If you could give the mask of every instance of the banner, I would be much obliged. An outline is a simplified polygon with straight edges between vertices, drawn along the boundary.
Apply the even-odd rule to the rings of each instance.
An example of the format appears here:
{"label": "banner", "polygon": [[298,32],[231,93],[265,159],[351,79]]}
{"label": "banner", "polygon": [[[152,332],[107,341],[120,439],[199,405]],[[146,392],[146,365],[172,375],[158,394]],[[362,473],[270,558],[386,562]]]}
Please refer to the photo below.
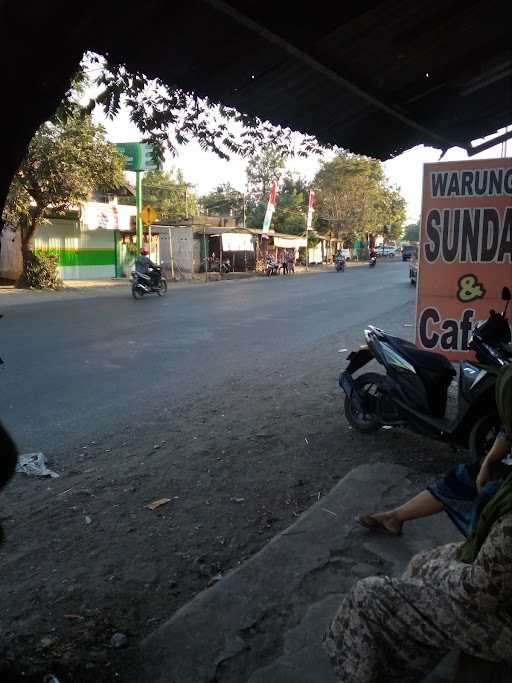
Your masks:
{"label": "banner", "polygon": [[271,222],[273,213],[275,209],[276,200],[277,194],[277,182],[275,179],[273,182],[271,191],[264,219],[263,226],[263,232],[262,237],[268,239],[268,234],[264,234],[269,232]]}
{"label": "banner", "polygon": [[442,353],[452,362],[469,356],[468,343],[472,329],[477,321],[486,319],[491,308],[502,310],[501,291],[504,286],[512,286],[512,159],[495,159],[425,164],[424,168],[416,323],[416,342],[419,348]]}
{"label": "banner", "polygon": [[315,197],[315,192],[312,190],[310,190],[309,195],[309,199],[307,219],[307,230],[310,230],[312,225],[312,220],[314,211]]}

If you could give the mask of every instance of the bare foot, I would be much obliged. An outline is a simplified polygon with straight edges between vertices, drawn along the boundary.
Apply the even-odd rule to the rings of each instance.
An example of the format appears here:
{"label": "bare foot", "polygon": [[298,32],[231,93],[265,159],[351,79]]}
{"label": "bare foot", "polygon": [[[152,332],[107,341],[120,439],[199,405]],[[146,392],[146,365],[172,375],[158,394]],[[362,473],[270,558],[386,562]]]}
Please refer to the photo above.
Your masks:
{"label": "bare foot", "polygon": [[401,535],[403,522],[398,519],[395,512],[391,511],[392,512],[387,512],[361,515],[358,519],[360,524],[371,531],[387,535],[397,536]]}

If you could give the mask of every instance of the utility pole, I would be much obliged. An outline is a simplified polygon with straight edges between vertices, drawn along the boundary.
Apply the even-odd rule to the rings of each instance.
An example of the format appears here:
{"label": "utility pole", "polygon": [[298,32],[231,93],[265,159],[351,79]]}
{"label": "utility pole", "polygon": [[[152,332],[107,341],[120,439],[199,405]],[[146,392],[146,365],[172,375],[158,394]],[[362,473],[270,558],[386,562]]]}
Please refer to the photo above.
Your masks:
{"label": "utility pole", "polygon": [[136,177],[135,189],[136,199],[136,240],[137,252],[142,248],[143,238],[143,227],[141,214],[142,208],[142,173],[139,169],[135,171]]}
{"label": "utility pole", "polygon": [[207,226],[203,225],[203,249],[205,257],[204,256],[205,272],[205,281],[208,282],[208,255],[207,250],[206,231],[206,227]]}
{"label": "utility pole", "polygon": [[169,236],[169,250],[170,256],[171,276],[172,280],[174,280],[174,270],[173,255],[172,240],[171,229],[169,226],[168,230]]}

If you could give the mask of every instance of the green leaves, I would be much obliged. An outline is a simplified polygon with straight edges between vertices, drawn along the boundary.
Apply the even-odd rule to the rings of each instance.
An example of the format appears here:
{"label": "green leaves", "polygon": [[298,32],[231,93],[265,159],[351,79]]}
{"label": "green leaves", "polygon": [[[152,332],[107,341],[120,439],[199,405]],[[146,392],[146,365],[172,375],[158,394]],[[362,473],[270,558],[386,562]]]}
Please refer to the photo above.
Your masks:
{"label": "green leaves", "polygon": [[[122,64],[109,64],[105,59],[94,57],[104,67],[95,83],[101,87],[101,92],[96,98],[96,103],[101,106],[109,117],[114,117],[119,111],[122,102],[130,109],[130,118],[145,136],[145,141],[168,148],[173,155],[177,152],[177,145],[185,144],[192,139],[197,140],[202,149],[213,152],[223,159],[229,159],[231,154],[253,157],[270,146],[282,156],[296,154],[302,156],[309,154],[321,153],[325,150],[314,137],[295,133],[263,121],[257,117],[241,113],[221,103],[213,103],[207,98],[200,98],[195,94],[165,83],[158,79],[150,79],[140,72],[131,72]],[[88,60],[94,58],[89,54]]]}
{"label": "green leaves", "polygon": [[143,203],[152,206],[157,212],[159,218],[177,220],[194,216],[198,214],[198,204],[195,194],[185,181],[181,169],[174,169],[170,171],[151,171],[144,174],[142,181]]}
{"label": "green leaves", "polygon": [[38,222],[43,220],[46,212],[50,207],[54,210],[63,211],[85,202],[95,189],[114,189],[124,183],[123,161],[115,146],[105,140],[103,128],[92,123],[90,115],[76,108],[69,116],[43,124],[31,141],[27,155],[13,181],[8,197],[3,216],[6,221],[16,226],[24,220],[32,226],[24,231],[23,240],[27,245]]}
{"label": "green leaves", "polygon": [[396,187],[391,185],[385,175],[382,165],[378,160],[343,152],[331,160],[323,163],[315,178],[313,185],[317,193],[317,204],[320,227],[323,232],[331,232],[337,235],[340,240],[352,241],[355,236],[364,236],[368,233],[373,234],[383,234],[385,225],[389,226],[389,238],[396,239],[400,236],[405,215],[405,201]]}
{"label": "green leaves", "polygon": [[418,223],[406,225],[403,237],[405,241],[412,242],[419,242],[420,236],[420,228]]}

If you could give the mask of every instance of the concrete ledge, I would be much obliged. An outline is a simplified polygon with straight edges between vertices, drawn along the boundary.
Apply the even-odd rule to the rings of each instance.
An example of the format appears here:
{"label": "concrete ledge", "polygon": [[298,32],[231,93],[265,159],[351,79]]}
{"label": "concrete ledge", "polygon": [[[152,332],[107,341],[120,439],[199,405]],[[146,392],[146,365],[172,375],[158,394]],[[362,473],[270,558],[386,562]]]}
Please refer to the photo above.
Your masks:
{"label": "concrete ledge", "polygon": [[309,510],[293,525],[277,536],[256,555],[182,608],[142,643],[142,668],[136,680],[155,683],[287,683],[335,683],[335,676],[321,649],[321,636],[345,592],[356,579],[377,573],[397,573],[402,571],[409,558],[417,551],[454,540],[457,533],[443,516],[411,523],[402,538],[371,536],[354,522],[360,511],[390,506],[417,492],[418,486],[412,486],[405,468],[389,464],[361,465],[344,477],[332,491]]}

